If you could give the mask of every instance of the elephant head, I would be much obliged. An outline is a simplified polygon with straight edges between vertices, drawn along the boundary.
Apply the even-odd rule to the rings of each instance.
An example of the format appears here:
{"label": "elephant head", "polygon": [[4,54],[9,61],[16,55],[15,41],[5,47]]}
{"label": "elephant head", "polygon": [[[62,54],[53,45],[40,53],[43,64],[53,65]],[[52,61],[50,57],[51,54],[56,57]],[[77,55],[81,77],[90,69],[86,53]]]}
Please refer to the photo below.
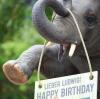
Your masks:
{"label": "elephant head", "polygon": [[[79,38],[78,32],[75,25],[71,15],[70,14],[67,10],[67,8],[71,10],[74,14],[79,24],[80,29],[82,33],[84,39],[87,44],[94,40],[94,35],[95,37],[97,36],[99,32],[97,31],[98,29],[100,30],[98,27],[99,27],[99,20],[98,16],[99,6],[99,0],[38,0],[34,6],[32,12],[33,14],[32,19],[33,17],[33,22],[35,25],[40,34],[48,40],[49,40],[56,43],[63,44],[69,44],[73,43],[77,45],[80,45],[81,43],[80,36]],[[50,7],[55,11],[56,15],[52,24],[47,18],[44,12],[46,7]],[[89,44],[90,45],[94,43]],[[96,33],[93,32],[95,31]]]}
{"label": "elephant head", "polygon": [[[78,32],[75,25],[73,20],[70,14],[67,10],[67,8],[71,9],[71,10],[74,14],[79,24],[80,28],[82,32],[83,37],[88,49],[89,49],[88,52],[92,54],[91,55],[100,55],[100,35],[99,37],[100,31],[100,15],[99,11],[100,7],[100,0],[72,0],[72,3],[71,0],[38,0],[34,6],[33,9],[33,21],[40,34],[47,39],[54,42],[59,43],[59,44],[54,47],[48,47],[46,48],[44,56],[45,54],[44,61],[45,59],[44,65],[46,65],[47,69],[45,72],[45,74],[47,73],[50,67],[49,66],[51,63],[51,68],[56,66],[55,65],[57,62],[57,69],[58,71],[63,68],[64,65],[57,61],[59,60],[57,59],[58,53],[58,49],[61,49],[57,46],[60,44],[69,44],[74,43],[74,44],[78,45],[77,48],[81,48],[81,41],[79,36],[77,32]],[[3,70],[8,79],[15,84],[21,84],[26,83],[29,78],[32,74],[32,71],[37,68],[40,57],[41,52],[44,46],[38,45],[39,46],[34,46],[21,54],[21,55],[18,59],[6,62],[3,67]],[[54,9],[56,15],[52,24],[47,18],[44,12],[45,12],[45,8],[48,7],[48,6]],[[78,52],[78,55],[82,49],[77,50],[79,51],[75,50]],[[61,68],[58,68],[59,63],[61,64]],[[49,64],[45,61],[49,61],[50,64]],[[54,59],[55,60],[51,61],[53,57]],[[52,71],[54,69],[50,69],[52,73]],[[77,62],[75,58],[76,64]],[[44,70],[43,66],[42,69]],[[68,63],[67,66],[69,63],[68,61]],[[66,68],[66,63],[65,66]]]}

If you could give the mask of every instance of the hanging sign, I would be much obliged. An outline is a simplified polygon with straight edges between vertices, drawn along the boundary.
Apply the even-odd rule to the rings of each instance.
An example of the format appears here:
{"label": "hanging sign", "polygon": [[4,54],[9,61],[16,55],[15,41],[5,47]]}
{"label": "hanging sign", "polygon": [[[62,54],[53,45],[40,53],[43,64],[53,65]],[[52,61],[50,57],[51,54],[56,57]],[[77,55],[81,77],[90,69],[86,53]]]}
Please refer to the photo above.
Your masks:
{"label": "hanging sign", "polygon": [[34,99],[97,99],[97,92],[98,72],[96,71],[94,72],[93,73],[93,79],[91,80],[89,79],[90,73],[86,73],[80,74],[69,76],[57,78],[50,79],[46,80],[42,80],[40,81],[41,83],[41,87],[39,87],[39,83],[40,85],[39,81],[37,81],[35,83],[35,92]]}

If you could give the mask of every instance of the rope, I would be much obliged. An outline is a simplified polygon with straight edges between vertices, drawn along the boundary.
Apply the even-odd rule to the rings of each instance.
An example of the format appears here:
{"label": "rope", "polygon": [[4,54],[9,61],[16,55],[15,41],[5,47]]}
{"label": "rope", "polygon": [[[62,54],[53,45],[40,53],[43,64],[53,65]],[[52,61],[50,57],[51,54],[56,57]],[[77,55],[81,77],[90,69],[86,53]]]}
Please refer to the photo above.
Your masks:
{"label": "rope", "polygon": [[82,33],[80,29],[77,21],[74,15],[71,10],[67,8],[67,9],[71,15],[74,21],[78,31],[80,38],[82,42],[83,46],[86,56],[87,59],[90,72],[90,79],[93,79],[92,71],[92,67],[89,56],[88,52],[86,48],[86,46],[83,38]]}
{"label": "rope", "polygon": [[[74,21],[79,34],[80,38],[82,42],[83,46],[86,56],[88,63],[90,71],[90,79],[93,79],[92,71],[92,67],[91,63],[88,52],[86,48],[86,46],[83,38],[82,33],[80,29],[77,21],[74,15],[71,10],[67,8],[67,9],[71,15]],[[39,86],[41,89],[42,85],[40,81],[40,73],[41,65],[44,53],[44,52],[46,48],[46,46],[48,46],[52,44],[53,43],[49,42],[46,44],[46,40],[45,39],[44,46],[42,49],[42,52],[41,53],[39,62],[38,67],[37,78],[39,82]],[[52,19],[52,23],[54,19],[56,15],[54,15]]]}
{"label": "rope", "polygon": [[[37,74],[37,78],[39,82],[39,88],[43,87],[42,86],[40,79],[40,73],[41,65],[43,57],[46,47],[50,46],[51,44],[52,46],[52,42],[49,42],[46,44],[47,41],[45,40],[43,45],[45,46],[42,48],[42,50],[39,61]],[[51,22],[53,22],[56,15],[55,12],[52,18]]]}
{"label": "rope", "polygon": [[42,50],[39,61],[37,74],[37,78],[39,82],[39,87],[43,87],[41,86],[40,77],[40,73],[41,65],[44,53],[46,46],[46,41],[45,39],[44,46],[42,49]]}

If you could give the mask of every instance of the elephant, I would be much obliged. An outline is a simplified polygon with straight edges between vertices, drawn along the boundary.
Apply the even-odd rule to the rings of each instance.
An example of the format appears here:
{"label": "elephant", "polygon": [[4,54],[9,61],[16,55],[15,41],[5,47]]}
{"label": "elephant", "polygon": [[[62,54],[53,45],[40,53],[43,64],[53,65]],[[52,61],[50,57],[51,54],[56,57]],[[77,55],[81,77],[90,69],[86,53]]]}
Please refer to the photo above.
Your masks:
{"label": "elephant", "polygon": [[[46,39],[52,42],[55,42],[51,45],[47,46],[44,52],[43,58],[41,66],[41,73],[42,73],[48,78],[60,77],[65,76],[82,73],[89,72],[88,62],[87,61],[83,46],[80,37],[77,32],[78,32],[74,23],[73,19],[67,9],[67,8],[71,10],[74,14],[77,20],[84,39],[86,46],[87,50],[89,54],[92,65],[93,71],[97,71],[100,72],[100,65],[99,67],[100,59],[100,43],[99,45],[100,39],[99,34],[100,30],[99,25],[100,27],[99,21],[100,23],[100,12],[99,14],[100,6],[100,0],[38,0],[35,4],[32,11],[32,19],[35,26],[39,33]],[[38,68],[38,64],[41,52],[44,45],[34,45],[25,51],[20,55],[18,59],[14,60],[7,61],[3,66],[3,71],[6,76],[12,83],[17,84],[22,84],[26,83],[32,74],[32,72]],[[44,12],[45,12],[46,7],[50,7],[54,10],[55,16],[53,22],[50,22],[46,16]],[[73,56],[69,58],[69,51],[71,47],[71,44],[75,44],[76,48]],[[100,83],[100,78],[98,78],[98,99],[100,98],[100,88],[99,81]]]}

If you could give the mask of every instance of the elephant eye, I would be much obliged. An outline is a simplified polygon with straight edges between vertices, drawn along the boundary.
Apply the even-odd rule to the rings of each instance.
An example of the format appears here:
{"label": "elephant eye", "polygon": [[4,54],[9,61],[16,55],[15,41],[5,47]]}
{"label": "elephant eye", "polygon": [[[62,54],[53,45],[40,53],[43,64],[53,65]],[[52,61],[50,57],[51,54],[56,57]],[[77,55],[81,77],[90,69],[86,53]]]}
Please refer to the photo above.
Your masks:
{"label": "elephant eye", "polygon": [[95,25],[97,21],[97,19],[96,15],[87,15],[86,17],[85,15],[86,22],[87,20],[88,25]]}

